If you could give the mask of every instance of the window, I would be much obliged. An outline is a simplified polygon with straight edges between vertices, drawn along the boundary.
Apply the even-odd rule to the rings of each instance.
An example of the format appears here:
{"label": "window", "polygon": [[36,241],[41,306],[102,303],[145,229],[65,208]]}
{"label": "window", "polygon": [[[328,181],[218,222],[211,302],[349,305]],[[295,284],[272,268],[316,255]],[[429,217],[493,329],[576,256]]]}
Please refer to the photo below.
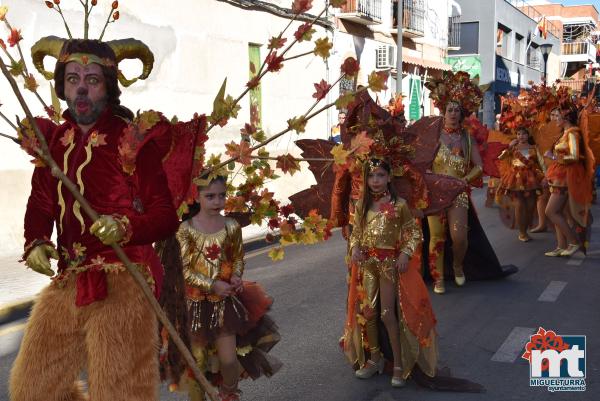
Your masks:
{"label": "window", "polygon": [[460,35],[459,33],[460,49],[458,50],[450,50],[449,48],[448,55],[474,54],[479,54],[478,44],[479,34],[479,22],[464,22],[460,24]]}
{"label": "window", "polygon": [[[259,128],[262,126],[262,105],[261,84],[251,89],[249,93],[250,119],[251,124]],[[261,64],[260,51],[260,45],[250,43],[248,46],[249,56],[249,79],[252,80],[257,74]]]}
{"label": "window", "polygon": [[511,33],[510,29],[498,23],[497,34],[497,43],[496,54],[505,58],[510,59],[511,57]]}
{"label": "window", "polygon": [[540,70],[540,64],[541,66],[540,59],[541,61],[541,56],[538,44],[532,43],[528,50],[527,55],[527,65],[532,68]]}
{"label": "window", "polygon": [[515,44],[514,55],[513,59],[517,62],[523,64],[525,44],[525,41],[523,36],[516,33],[515,36]]}

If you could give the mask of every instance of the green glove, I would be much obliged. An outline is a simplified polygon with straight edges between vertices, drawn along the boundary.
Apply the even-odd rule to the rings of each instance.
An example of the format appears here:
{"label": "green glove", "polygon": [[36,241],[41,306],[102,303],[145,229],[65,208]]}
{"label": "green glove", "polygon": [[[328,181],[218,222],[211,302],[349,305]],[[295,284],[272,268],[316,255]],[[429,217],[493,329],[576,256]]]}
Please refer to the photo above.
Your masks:
{"label": "green glove", "polygon": [[108,215],[103,215],[90,226],[90,233],[98,237],[103,244],[108,245],[121,242],[126,234],[123,225],[112,216]]}
{"label": "green glove", "polygon": [[39,273],[47,275],[51,277],[55,274],[51,267],[49,258],[60,259],[57,250],[53,246],[46,244],[41,244],[32,249],[29,253],[27,257],[25,262],[26,266]]}

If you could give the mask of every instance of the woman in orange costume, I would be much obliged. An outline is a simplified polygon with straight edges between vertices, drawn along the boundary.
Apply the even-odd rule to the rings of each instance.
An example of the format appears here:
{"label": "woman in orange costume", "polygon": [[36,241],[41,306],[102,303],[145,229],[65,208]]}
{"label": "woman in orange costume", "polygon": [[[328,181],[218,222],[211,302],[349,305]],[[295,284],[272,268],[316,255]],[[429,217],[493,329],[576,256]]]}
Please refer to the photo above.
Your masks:
{"label": "woman in orange costume", "polygon": [[[464,118],[464,113],[459,102],[449,101],[444,110],[444,125],[439,140],[439,147],[432,165],[432,172],[442,174],[461,179],[467,184],[482,176],[483,172],[481,157],[476,144],[473,143],[470,135],[464,131],[461,124]],[[448,227],[452,241],[454,278],[457,285],[462,286],[465,282],[465,275],[463,269],[463,264],[468,245],[467,235],[468,225],[469,196],[466,191],[458,195],[451,206],[440,214],[428,216],[429,231],[431,235],[429,249],[431,257],[435,257],[435,269],[438,275],[435,280],[434,291],[440,294],[445,293],[444,276],[444,251],[437,246],[446,241],[446,224]]]}
{"label": "woman in orange costume", "polygon": [[591,176],[586,170],[584,162],[586,151],[581,131],[576,125],[578,120],[577,109],[571,106],[563,111],[557,123],[563,127],[563,134],[554,145],[552,150],[545,155],[553,160],[546,173],[546,177],[550,186],[551,193],[545,213],[555,226],[557,242],[557,248],[544,254],[553,257],[560,256],[569,256],[579,250],[580,246],[575,233],[568,223],[563,212],[564,205],[568,204],[570,214],[579,229],[585,229],[589,221],[589,209],[592,199]]}
{"label": "woman in orange costume", "polygon": [[501,153],[498,159],[506,161],[509,165],[506,171],[502,176],[499,190],[499,194],[511,196],[515,207],[515,214],[519,231],[519,240],[525,242],[531,239],[527,233],[534,211],[536,203],[536,191],[541,188],[541,182],[544,177],[544,166],[543,159],[537,148],[533,143],[529,132],[526,128],[522,127],[516,130],[517,138],[512,141],[507,149]]}

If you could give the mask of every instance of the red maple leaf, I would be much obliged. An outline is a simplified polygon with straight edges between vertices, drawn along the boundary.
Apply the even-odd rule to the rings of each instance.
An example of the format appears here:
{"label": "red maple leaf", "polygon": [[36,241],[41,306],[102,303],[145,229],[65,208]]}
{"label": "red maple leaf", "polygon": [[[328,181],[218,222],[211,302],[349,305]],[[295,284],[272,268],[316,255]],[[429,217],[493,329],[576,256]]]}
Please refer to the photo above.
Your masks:
{"label": "red maple leaf", "polygon": [[289,205],[282,206],[280,210],[281,210],[281,212],[286,218],[292,213],[294,213],[294,208],[292,204],[287,204]]}
{"label": "red maple leaf", "polygon": [[309,40],[311,36],[314,31],[312,28],[311,24],[307,22],[300,26],[298,28],[294,34],[294,36],[298,41]]}
{"label": "red maple leaf", "polygon": [[273,51],[267,56],[266,60],[267,66],[267,70],[272,72],[276,72],[280,70],[283,66],[283,60],[284,60],[283,56],[279,56],[278,57],[277,52]]}
{"label": "red maple leaf", "polygon": [[10,34],[8,38],[8,42],[11,48],[18,44],[17,43],[23,39],[19,30],[12,28]]}
{"label": "red maple leaf", "polygon": [[311,9],[312,7],[312,1],[314,0],[294,0],[293,4],[292,5],[292,11],[294,14],[298,14],[303,13]]}
{"label": "red maple leaf", "polygon": [[341,72],[345,74],[349,77],[351,77],[355,76],[358,72],[360,67],[358,61],[352,57],[347,57],[341,67]]}
{"label": "red maple leaf", "polygon": [[278,219],[276,218],[270,218],[268,222],[268,227],[272,230],[274,230],[279,227],[280,224]]}
{"label": "red maple leaf", "polygon": [[379,210],[382,213],[388,217],[394,217],[395,215],[395,210],[394,205],[390,202],[386,202],[382,204],[381,203]]}
{"label": "red maple leaf", "polygon": [[315,83],[314,86],[316,90],[316,92],[311,96],[314,98],[318,100],[325,98],[325,97],[331,88],[331,84],[330,86],[326,81],[322,79],[319,83]]}
{"label": "red maple leaf", "polygon": [[259,85],[260,83],[260,76],[256,75],[258,76],[253,77],[251,80],[246,83],[246,85],[249,89],[253,89]]}
{"label": "red maple leaf", "polygon": [[213,244],[206,248],[205,247],[205,252],[204,254],[207,259],[211,260],[215,260],[219,258],[220,257],[221,249],[217,244]]}
{"label": "red maple leaf", "polygon": [[299,162],[290,154],[285,154],[287,155],[282,155],[277,157],[276,167],[280,169],[285,173],[290,173],[292,176],[295,172],[300,170]]}
{"label": "red maple leaf", "polygon": [[278,49],[282,47],[283,47],[287,40],[287,38],[276,37],[272,37],[269,41],[268,49]]}

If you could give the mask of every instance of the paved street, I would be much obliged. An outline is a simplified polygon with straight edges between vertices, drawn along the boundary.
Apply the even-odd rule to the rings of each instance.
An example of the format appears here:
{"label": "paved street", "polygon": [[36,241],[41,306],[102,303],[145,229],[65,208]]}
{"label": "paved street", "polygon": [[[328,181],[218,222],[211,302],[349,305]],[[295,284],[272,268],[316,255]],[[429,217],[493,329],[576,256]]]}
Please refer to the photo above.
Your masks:
{"label": "paved street", "polygon": [[[264,253],[248,258],[245,279],[259,281],[275,299],[272,315],[279,325],[283,340],[271,351],[286,364],[275,377],[242,384],[243,400],[262,401],[274,400],[307,401],[464,400],[598,400],[600,395],[599,375],[600,363],[597,352],[600,347],[600,293],[597,286],[600,281],[600,219],[596,222],[590,255],[585,259],[545,258],[543,252],[554,247],[552,234],[537,234],[532,242],[524,244],[517,240],[516,233],[503,227],[497,216],[497,209],[482,208],[482,190],[474,196],[481,220],[502,263],[519,265],[520,272],[504,280],[487,282],[469,282],[461,290],[449,283],[447,293],[442,296],[431,294],[438,322],[440,365],[450,368],[454,375],[481,383],[488,391],[484,394],[435,393],[410,383],[403,389],[391,389],[387,375],[366,381],[355,379],[337,344],[342,331],[345,305],[345,267],[343,261],[345,245],[338,231],[329,242],[314,246],[286,248],[287,255],[283,263],[272,263]],[[583,393],[550,393],[544,388],[529,388],[529,365],[520,356],[523,345],[522,337],[533,333],[539,326],[554,330],[559,334],[587,335],[587,391]],[[21,335],[22,321],[0,328],[0,400],[7,400],[6,389],[8,374]],[[163,389],[163,400],[185,400],[184,396],[168,395]],[[595,215],[600,217],[600,208],[595,206]]]}

